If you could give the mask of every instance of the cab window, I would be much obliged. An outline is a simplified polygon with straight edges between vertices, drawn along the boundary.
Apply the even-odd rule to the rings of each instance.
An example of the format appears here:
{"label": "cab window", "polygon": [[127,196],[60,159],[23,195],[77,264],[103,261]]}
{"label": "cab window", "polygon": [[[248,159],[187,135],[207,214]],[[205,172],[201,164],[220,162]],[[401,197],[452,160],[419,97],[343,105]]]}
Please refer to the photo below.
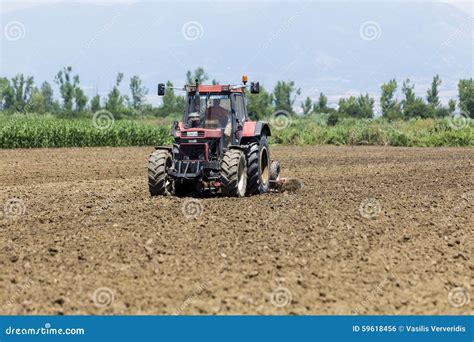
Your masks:
{"label": "cab window", "polygon": [[233,100],[234,108],[236,115],[236,116],[241,122],[245,121],[246,116],[244,100],[242,95],[240,94],[233,94]]}

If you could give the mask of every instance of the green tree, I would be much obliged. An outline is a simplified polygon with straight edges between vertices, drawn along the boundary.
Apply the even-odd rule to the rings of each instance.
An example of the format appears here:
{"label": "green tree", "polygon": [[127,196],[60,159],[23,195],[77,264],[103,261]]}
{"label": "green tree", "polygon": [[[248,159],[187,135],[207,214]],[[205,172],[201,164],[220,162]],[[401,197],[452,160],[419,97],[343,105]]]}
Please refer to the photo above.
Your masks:
{"label": "green tree", "polygon": [[431,116],[429,117],[436,117],[440,118],[449,116],[451,113],[449,110],[449,108],[444,106],[441,106],[435,109],[431,109],[433,110],[431,111],[435,113]]}
{"label": "green tree", "polygon": [[422,98],[417,97],[412,101],[407,102],[409,103],[404,104],[404,108],[403,111],[405,119],[422,118],[429,118],[435,116],[434,109],[430,107],[426,104]]}
{"label": "green tree", "polygon": [[328,108],[327,106],[328,102],[328,98],[321,92],[318,98],[318,101],[314,105],[313,111],[316,112],[324,113],[327,112]]}
{"label": "green tree", "polygon": [[344,114],[348,116],[354,117],[358,117],[359,110],[357,100],[355,96],[351,96],[348,98],[342,98],[339,100],[338,107],[338,111],[340,114]]}
{"label": "green tree", "polygon": [[219,85],[220,84],[219,81],[218,81],[215,79],[212,80],[212,85]]}
{"label": "green tree", "polygon": [[255,120],[259,120],[266,117],[270,116],[274,110],[273,105],[272,107],[273,99],[272,94],[268,93],[263,86],[260,86],[260,90],[258,94],[251,94],[247,95],[247,109],[250,117]]}
{"label": "green tree", "polygon": [[80,113],[83,113],[87,104],[88,98],[84,93],[82,89],[83,88],[77,87],[74,90],[74,97],[75,101],[76,111]]}
{"label": "green tree", "polygon": [[173,87],[173,83],[169,80],[166,84],[166,91],[162,99],[162,104],[161,108],[162,112],[162,116],[172,115],[175,110],[176,106],[176,96],[172,87]]}
{"label": "green tree", "polygon": [[331,126],[335,126],[339,120],[339,118],[340,114],[337,112],[334,112],[330,113],[327,119],[327,125]]}
{"label": "green tree", "polygon": [[373,118],[374,114],[373,109],[375,101],[374,99],[370,97],[368,93],[365,94],[367,95],[360,95],[357,100],[360,111],[359,117],[362,118]]}
{"label": "green tree", "polygon": [[471,77],[471,79],[464,79],[459,81],[458,86],[459,108],[471,118],[474,119],[474,81]]}
{"label": "green tree", "polygon": [[197,81],[198,79],[198,83],[201,84],[208,80],[209,78],[207,74],[202,67],[198,67],[194,72],[192,72],[189,70],[187,71],[186,76],[187,80],[187,84],[194,84],[196,79]]}
{"label": "green tree", "polygon": [[414,105],[417,100],[416,97],[414,90],[414,85],[410,84],[410,79],[406,79],[403,83],[402,90],[403,96],[404,94],[404,98],[401,102],[401,105],[403,109],[403,114],[404,118],[410,118],[413,113],[413,109],[419,107],[419,103],[417,103],[415,107]]}
{"label": "green tree", "polygon": [[399,102],[395,98],[395,94],[397,87],[397,83],[395,79],[393,79],[386,83],[381,86],[381,96],[380,100],[382,111],[382,115],[389,120],[398,119],[402,117],[400,110],[400,106]]}
{"label": "green tree", "polygon": [[305,115],[307,115],[312,111],[313,105],[312,101],[310,97],[307,97],[305,101],[301,104],[304,116]]}
{"label": "green tree", "polygon": [[373,111],[374,102],[376,101],[367,94],[365,95],[361,95],[357,98],[353,96],[345,99],[343,98],[339,100],[339,113],[345,115],[356,118],[372,118],[374,114]]}
{"label": "green tree", "polygon": [[438,74],[433,79],[430,87],[427,92],[427,99],[428,105],[432,107],[432,108],[436,108],[440,105],[438,88],[441,84],[441,81]]}
{"label": "green tree", "polygon": [[148,93],[148,89],[142,85],[142,82],[138,75],[134,75],[130,80],[130,86],[132,102],[132,107],[136,110],[141,110],[143,106],[145,98],[145,97]]}
{"label": "green tree", "polygon": [[166,90],[161,107],[159,108],[159,112],[160,116],[179,116],[183,114],[185,106],[185,100],[183,96],[176,96],[173,89],[172,90],[173,84],[170,80],[166,84]]}
{"label": "green tree", "polygon": [[284,82],[286,81],[278,81],[275,87],[274,86],[273,97],[274,105],[276,110],[284,110],[288,112],[293,114],[293,105],[296,99],[296,95],[300,95],[301,91],[300,89],[295,87],[295,83],[292,81]]}
{"label": "green tree", "polygon": [[109,92],[105,106],[105,109],[112,113],[114,116],[119,117],[126,112],[126,108],[125,104],[128,98],[122,95],[119,89],[120,84],[123,79],[123,73],[119,72],[117,76],[115,85],[111,91]]}
{"label": "green tree", "polygon": [[26,77],[22,74],[18,74],[11,79],[11,86],[6,92],[7,97],[9,97],[8,102],[12,102],[13,106],[10,108],[14,108],[17,111],[23,112],[28,110],[27,105],[30,101],[34,88],[34,81],[33,77]]}
{"label": "green tree", "polygon": [[28,108],[28,112],[35,113],[43,114],[46,112],[45,101],[45,100],[41,91],[36,88],[35,88],[31,96],[31,100],[29,104],[26,108]]}
{"label": "green tree", "polygon": [[456,108],[456,100],[450,99],[448,103],[448,108],[449,114],[453,114],[455,112]]}
{"label": "green tree", "polygon": [[99,94],[96,94],[91,100],[90,107],[91,105],[91,111],[94,113],[101,109],[101,103],[100,105],[101,99]]}
{"label": "green tree", "polygon": [[53,94],[54,96],[53,90],[50,84],[46,81],[41,84],[40,90],[44,101],[44,107],[46,112],[50,113],[54,112],[54,99]]}
{"label": "green tree", "polygon": [[72,67],[68,66],[59,71],[55,77],[54,81],[59,87],[61,97],[63,102],[62,107],[63,111],[64,111],[70,115],[72,115],[73,108],[73,104],[75,93],[75,89],[79,83],[79,75],[72,76]]}
{"label": "green tree", "polygon": [[177,97],[176,95],[176,101],[175,114],[176,112],[178,116],[180,116],[184,114],[186,101],[184,96],[182,96],[178,95]]}
{"label": "green tree", "polygon": [[410,83],[410,79],[406,79],[403,83],[402,90],[403,95],[404,93],[404,99],[402,100],[402,104],[403,106],[412,104],[414,103],[416,98],[414,90],[414,85],[411,85]]}
{"label": "green tree", "polygon": [[13,108],[14,108],[14,92],[9,80],[5,77],[0,77],[0,105],[2,110],[7,110]]}

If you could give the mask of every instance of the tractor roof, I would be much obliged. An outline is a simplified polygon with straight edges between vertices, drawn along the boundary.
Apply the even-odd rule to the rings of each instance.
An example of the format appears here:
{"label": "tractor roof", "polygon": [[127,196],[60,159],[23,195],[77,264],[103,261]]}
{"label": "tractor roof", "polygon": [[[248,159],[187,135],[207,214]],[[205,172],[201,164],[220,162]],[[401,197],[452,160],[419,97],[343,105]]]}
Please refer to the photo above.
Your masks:
{"label": "tractor roof", "polygon": [[[229,84],[225,85],[204,85],[200,84],[199,86],[198,84],[198,91],[201,93],[213,93],[232,92],[241,93],[243,92],[242,87],[234,88],[233,87],[233,86]],[[189,86],[188,91],[192,92],[195,90],[195,86]]]}

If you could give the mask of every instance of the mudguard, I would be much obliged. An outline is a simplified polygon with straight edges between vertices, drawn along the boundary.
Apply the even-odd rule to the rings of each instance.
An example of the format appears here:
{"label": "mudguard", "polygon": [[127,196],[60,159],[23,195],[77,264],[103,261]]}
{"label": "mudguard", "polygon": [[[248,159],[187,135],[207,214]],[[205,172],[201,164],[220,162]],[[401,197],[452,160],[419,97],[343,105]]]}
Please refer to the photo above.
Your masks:
{"label": "mudguard", "polygon": [[263,133],[267,136],[271,136],[271,131],[269,126],[268,123],[260,121],[245,121],[242,134],[242,138],[256,137],[261,136]]}
{"label": "mudguard", "polygon": [[170,152],[172,152],[172,147],[166,146],[155,146],[155,148],[154,146],[155,150],[166,150]]}

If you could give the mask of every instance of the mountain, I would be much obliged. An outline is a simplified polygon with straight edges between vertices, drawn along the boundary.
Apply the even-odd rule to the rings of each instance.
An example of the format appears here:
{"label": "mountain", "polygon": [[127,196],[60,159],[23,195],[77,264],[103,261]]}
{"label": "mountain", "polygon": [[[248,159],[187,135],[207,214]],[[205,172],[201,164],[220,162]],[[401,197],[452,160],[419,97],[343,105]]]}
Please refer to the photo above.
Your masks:
{"label": "mountain", "polygon": [[[202,66],[211,77],[225,83],[237,83],[243,73],[247,73],[250,79],[258,79],[266,88],[272,88],[276,80],[294,80],[302,90],[302,96],[316,97],[321,91],[327,94],[333,103],[341,96],[366,92],[378,97],[380,84],[394,77],[400,82],[408,77],[415,82],[417,93],[424,95],[433,75],[439,74],[442,79],[441,93],[443,101],[456,96],[456,85],[459,78],[473,77],[473,15],[448,3],[432,2],[167,2],[107,2],[102,5],[88,2],[70,3],[51,1],[45,3],[13,8],[4,6],[1,12],[2,27],[0,72],[4,76],[11,76],[19,72],[35,76],[35,81],[51,80],[62,66],[71,65],[81,77],[81,83],[88,96],[97,93],[105,94],[112,88],[117,72],[124,72],[126,81],[133,75],[138,74],[150,90],[150,99],[155,100],[154,93],[158,82],[172,80],[175,85],[183,85],[186,70]],[[11,39],[7,31],[16,22],[20,32],[20,39]]]}

